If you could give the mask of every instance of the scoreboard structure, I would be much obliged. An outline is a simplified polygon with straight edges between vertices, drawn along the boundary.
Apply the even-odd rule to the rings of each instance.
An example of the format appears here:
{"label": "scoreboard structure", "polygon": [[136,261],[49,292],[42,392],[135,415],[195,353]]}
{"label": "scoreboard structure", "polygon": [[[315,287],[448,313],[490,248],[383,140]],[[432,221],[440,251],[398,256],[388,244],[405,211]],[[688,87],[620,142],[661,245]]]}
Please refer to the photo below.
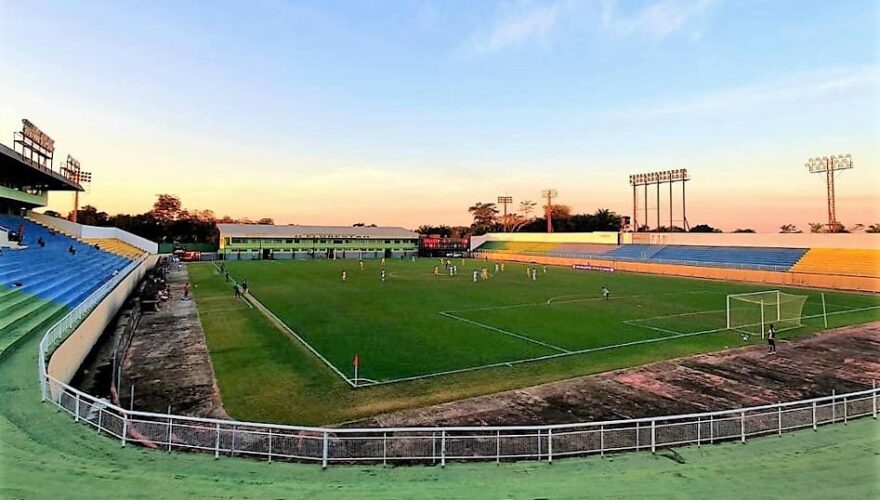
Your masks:
{"label": "scoreboard structure", "polygon": [[444,257],[461,256],[465,254],[469,251],[470,237],[457,237],[442,235],[421,235],[419,238],[419,255],[425,257]]}

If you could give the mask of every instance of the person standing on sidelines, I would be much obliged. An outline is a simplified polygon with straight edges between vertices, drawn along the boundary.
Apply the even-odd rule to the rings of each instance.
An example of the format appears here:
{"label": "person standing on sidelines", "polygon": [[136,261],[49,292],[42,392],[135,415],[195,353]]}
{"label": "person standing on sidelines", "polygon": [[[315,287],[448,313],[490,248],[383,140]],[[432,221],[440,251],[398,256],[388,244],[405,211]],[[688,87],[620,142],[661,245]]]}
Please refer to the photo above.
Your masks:
{"label": "person standing on sidelines", "polygon": [[775,326],[771,323],[767,331],[768,350],[768,354],[776,354],[777,352],[775,343],[776,331]]}

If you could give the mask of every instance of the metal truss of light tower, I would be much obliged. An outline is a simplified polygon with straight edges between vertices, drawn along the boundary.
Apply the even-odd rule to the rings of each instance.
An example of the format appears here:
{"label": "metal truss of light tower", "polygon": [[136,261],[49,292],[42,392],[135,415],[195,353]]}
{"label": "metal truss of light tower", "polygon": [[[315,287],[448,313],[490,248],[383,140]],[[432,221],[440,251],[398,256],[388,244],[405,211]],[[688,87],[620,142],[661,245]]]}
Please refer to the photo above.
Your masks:
{"label": "metal truss of light tower", "polygon": [[[61,167],[61,172],[67,179],[80,185],[91,183],[92,177],[91,172],[85,172],[81,170],[79,161],[74,158],[69,154]],[[71,215],[71,222],[77,222],[77,215],[79,204],[79,189],[74,192],[74,206]]]}
{"label": "metal truss of light tower", "polygon": [[505,232],[509,231],[508,209],[508,205],[512,204],[513,200],[512,196],[497,196],[497,203],[503,206],[503,217],[502,219],[503,223],[502,225]]}
{"label": "metal truss of light tower", "polygon": [[558,196],[557,190],[549,188],[542,191],[542,198],[545,198],[546,200],[545,212],[547,224],[547,233],[553,233],[552,220],[552,199]]}
{"label": "metal truss of light tower", "polygon": [[840,170],[851,169],[854,167],[851,154],[841,154],[829,156],[812,158],[808,159],[805,165],[811,173],[825,174],[826,178],[827,212],[827,228],[828,232],[838,232],[839,226],[836,215],[835,173]]}
{"label": "metal truss of light tower", "polygon": [[673,210],[674,203],[673,194],[673,183],[682,182],[682,226],[683,230],[690,230],[686,215],[686,192],[685,185],[690,179],[687,169],[674,169],[676,170],[661,171],[629,175],[629,182],[633,189],[633,204],[632,231],[636,233],[639,229],[638,208],[638,186],[644,186],[644,204],[643,209],[644,219],[641,223],[648,229],[648,186],[656,185],[657,202],[656,211],[656,228],[660,228],[660,188],[662,183],[669,183],[669,228],[674,227]]}

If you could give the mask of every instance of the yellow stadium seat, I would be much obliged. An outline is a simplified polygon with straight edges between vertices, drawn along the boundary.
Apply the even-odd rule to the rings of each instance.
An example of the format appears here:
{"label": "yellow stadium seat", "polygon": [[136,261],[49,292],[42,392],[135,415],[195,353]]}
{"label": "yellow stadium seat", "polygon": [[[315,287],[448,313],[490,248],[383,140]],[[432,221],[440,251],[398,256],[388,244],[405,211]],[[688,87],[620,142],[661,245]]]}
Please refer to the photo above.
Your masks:
{"label": "yellow stadium seat", "polygon": [[842,249],[834,249],[816,248],[808,251],[789,271],[793,272],[850,276],[880,277],[880,250]]}
{"label": "yellow stadium seat", "polygon": [[94,238],[84,240],[91,245],[98,245],[103,250],[132,259],[134,259],[144,254],[144,251],[120,240],[111,238]]}

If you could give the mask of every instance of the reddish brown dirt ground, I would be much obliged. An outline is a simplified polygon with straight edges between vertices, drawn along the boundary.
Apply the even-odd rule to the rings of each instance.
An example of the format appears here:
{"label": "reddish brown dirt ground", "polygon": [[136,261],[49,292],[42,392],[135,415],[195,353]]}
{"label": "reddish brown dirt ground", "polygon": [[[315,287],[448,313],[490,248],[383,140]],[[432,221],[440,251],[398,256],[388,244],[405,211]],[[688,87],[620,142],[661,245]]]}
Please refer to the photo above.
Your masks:
{"label": "reddish brown dirt ground", "polygon": [[182,299],[184,283],[189,279],[185,265],[179,271],[175,264],[167,276],[173,299],[161,305],[160,311],[144,313],[132,337],[132,341],[125,358],[123,384],[120,396],[123,406],[128,406],[130,401],[130,387],[134,385],[134,408],[138,410],[165,413],[170,405],[174,414],[204,417],[227,418],[216,384],[208,350],[195,301]]}
{"label": "reddish brown dirt ground", "polygon": [[768,355],[765,347],[755,346],[656,363],[636,368],[583,377],[449,403],[382,415],[351,424],[393,426],[534,424],[621,419],[710,411],[803,399],[870,388],[874,380],[880,382],[880,321],[870,324],[834,330],[799,341],[780,343],[778,355]]}

